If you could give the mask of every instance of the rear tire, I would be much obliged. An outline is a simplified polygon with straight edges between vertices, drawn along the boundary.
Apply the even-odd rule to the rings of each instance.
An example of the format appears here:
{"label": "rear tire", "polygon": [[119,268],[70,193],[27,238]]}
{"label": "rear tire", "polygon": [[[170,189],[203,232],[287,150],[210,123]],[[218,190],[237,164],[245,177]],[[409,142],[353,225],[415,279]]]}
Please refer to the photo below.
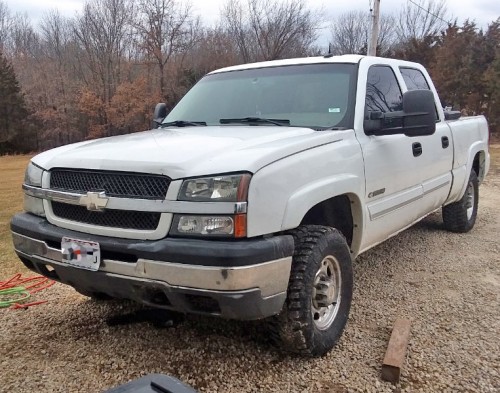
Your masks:
{"label": "rear tire", "polygon": [[295,242],[295,250],[291,270],[287,296],[283,309],[277,316],[270,318],[269,323],[274,341],[284,350],[309,356],[322,356],[332,349],[342,334],[348,318],[352,298],[353,278],[350,252],[344,236],[337,229],[321,226],[309,225],[300,227],[292,232]]}
{"label": "rear tire", "polygon": [[479,184],[476,173],[472,169],[464,195],[460,200],[443,207],[442,212],[444,227],[449,231],[461,233],[465,233],[471,230],[475,223],[477,215],[479,195]]}

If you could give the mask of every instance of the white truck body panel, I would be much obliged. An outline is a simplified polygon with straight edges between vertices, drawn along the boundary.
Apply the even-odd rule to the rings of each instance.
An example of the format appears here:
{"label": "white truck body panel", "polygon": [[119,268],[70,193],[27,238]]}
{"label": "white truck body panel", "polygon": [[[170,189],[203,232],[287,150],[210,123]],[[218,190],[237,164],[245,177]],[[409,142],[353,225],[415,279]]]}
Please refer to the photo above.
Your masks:
{"label": "white truck body panel", "polygon": [[[38,155],[32,160],[35,164],[49,171],[53,168],[82,168],[98,170],[127,171],[166,175],[174,180],[165,201],[168,211],[163,210],[161,224],[156,231],[134,232],[71,223],[54,216],[48,202],[44,202],[48,220],[55,225],[100,235],[144,239],[157,239],[167,235],[173,214],[183,209],[187,212],[189,204],[174,204],[182,179],[238,172],[248,172],[252,174],[248,198],[247,236],[254,237],[282,232],[299,226],[306,213],[315,205],[338,195],[348,195],[353,205],[354,230],[351,248],[354,256],[392,236],[441,206],[456,201],[463,195],[468,177],[476,154],[482,153],[480,180],[487,173],[489,166],[487,123],[482,116],[446,121],[441,105],[435,105],[438,119],[434,135],[411,138],[404,135],[368,136],[363,131],[367,77],[370,66],[385,65],[392,68],[403,92],[408,90],[398,67],[408,67],[420,70],[425,75],[437,103],[439,98],[426,70],[419,64],[397,60],[349,55],[330,58],[311,58],[284,60],[235,66],[212,72],[220,73],[255,68],[330,63],[347,63],[358,64],[358,74],[354,123],[354,129],[348,130],[320,132],[307,128],[266,126],[220,126],[161,129],[64,146]],[[413,143],[417,141],[422,145],[422,156],[414,157],[411,153]],[[440,139],[449,138],[450,147],[443,150]],[[198,212],[208,205],[199,204]]]}
{"label": "white truck body panel", "polygon": [[[243,320],[262,319],[285,312],[286,336],[302,349],[306,338],[340,333],[346,321],[352,294],[352,258],[395,235],[444,205],[444,226],[449,230],[465,232],[473,228],[477,212],[478,183],[471,171],[482,181],[489,170],[488,127],[484,116],[447,121],[436,90],[426,70],[419,64],[391,59],[350,55],[283,60],[241,65],[214,71],[191,90],[167,116],[165,104],[157,106],[154,117],[161,127],[150,131],[78,143],[44,152],[31,159],[24,185],[26,211],[11,218],[11,229],[15,251],[28,269],[69,285],[87,296],[105,295],[137,301],[149,306]],[[329,336],[318,348],[325,349],[336,341]],[[309,331],[296,336],[298,324]]]}

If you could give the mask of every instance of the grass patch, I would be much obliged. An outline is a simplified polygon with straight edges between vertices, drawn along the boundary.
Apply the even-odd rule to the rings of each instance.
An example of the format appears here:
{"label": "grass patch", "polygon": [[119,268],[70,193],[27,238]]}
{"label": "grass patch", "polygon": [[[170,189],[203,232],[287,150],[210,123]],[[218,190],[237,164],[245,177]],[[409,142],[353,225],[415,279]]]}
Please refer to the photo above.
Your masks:
{"label": "grass patch", "polygon": [[20,156],[0,156],[0,254],[0,280],[7,278],[18,272],[24,273],[28,271],[20,261],[13,250],[12,240],[10,232],[10,220],[13,215],[19,212],[23,211],[23,197],[22,186],[25,170],[30,160],[31,156],[22,155]]}

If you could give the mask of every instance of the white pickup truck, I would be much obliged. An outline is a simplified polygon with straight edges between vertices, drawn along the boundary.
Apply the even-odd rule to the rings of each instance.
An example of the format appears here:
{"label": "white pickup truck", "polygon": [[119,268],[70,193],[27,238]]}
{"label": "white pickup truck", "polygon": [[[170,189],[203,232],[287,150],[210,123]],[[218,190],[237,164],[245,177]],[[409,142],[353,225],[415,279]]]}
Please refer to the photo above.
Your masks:
{"label": "white pickup truck", "polygon": [[190,313],[200,313],[236,319],[267,319],[273,336],[288,350],[312,356],[323,355],[335,345],[347,322],[353,291],[352,262],[356,256],[408,227],[438,209],[442,209],[445,229],[467,233],[475,224],[478,202],[478,187],[489,169],[488,126],[483,116],[461,118],[458,112],[444,112],[430,77],[420,64],[383,58],[349,55],[317,57],[249,64],[217,70],[202,78],[167,116],[166,106],[159,103],[155,111],[156,128],[150,131],[63,146],[35,156],[28,166],[24,183],[25,213],[14,216],[11,225],[14,247],[22,262],[30,269],[71,286],[90,297],[129,298],[150,306]]}

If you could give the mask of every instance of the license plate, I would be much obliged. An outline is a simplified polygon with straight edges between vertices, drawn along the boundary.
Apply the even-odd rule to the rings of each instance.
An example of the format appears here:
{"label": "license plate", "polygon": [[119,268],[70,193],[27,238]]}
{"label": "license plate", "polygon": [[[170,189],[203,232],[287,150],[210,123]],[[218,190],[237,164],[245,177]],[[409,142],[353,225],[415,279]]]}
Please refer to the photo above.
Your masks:
{"label": "license plate", "polygon": [[88,270],[95,271],[99,270],[100,260],[100,247],[99,243],[63,237],[61,242],[62,254],[62,262],[75,267]]}

